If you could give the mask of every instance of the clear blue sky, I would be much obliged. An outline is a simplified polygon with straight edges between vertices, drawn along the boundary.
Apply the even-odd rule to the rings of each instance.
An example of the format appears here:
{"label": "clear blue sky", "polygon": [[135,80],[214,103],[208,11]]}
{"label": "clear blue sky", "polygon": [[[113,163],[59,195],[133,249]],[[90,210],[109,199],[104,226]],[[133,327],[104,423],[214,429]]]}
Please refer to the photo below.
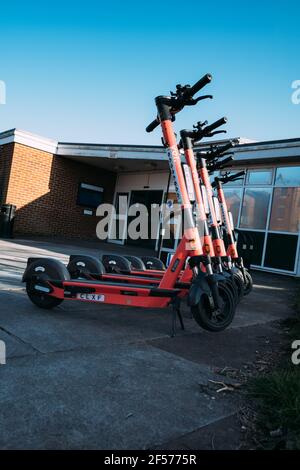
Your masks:
{"label": "clear blue sky", "polygon": [[291,82],[300,78],[300,1],[218,1],[126,1],[50,1],[36,2],[28,1],[6,2],[0,6],[0,79],[7,83],[7,105],[0,105],[0,131],[15,127],[63,141],[114,143],[160,144],[160,131],[147,135],[143,129],[155,115],[154,96],[166,93],[178,83],[192,83],[206,72],[213,73],[213,83],[205,88],[205,92],[214,93],[214,100],[183,111],[176,121],[177,129],[190,126],[199,119],[212,121],[225,114],[229,119],[228,136],[242,136],[260,140],[300,137],[300,106],[291,103]]}

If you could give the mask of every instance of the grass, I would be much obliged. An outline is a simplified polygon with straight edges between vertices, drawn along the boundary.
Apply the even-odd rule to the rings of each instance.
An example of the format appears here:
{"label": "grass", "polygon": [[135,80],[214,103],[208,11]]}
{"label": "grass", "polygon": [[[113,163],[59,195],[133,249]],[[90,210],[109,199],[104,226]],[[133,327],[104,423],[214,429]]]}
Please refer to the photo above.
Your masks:
{"label": "grass", "polygon": [[284,439],[284,447],[294,448],[300,450],[300,371],[299,366],[294,366],[287,370],[276,370],[265,376],[255,378],[249,387],[249,391],[250,395],[258,400],[258,423],[261,429],[266,435],[271,437],[273,432],[279,430],[279,437]]}
{"label": "grass", "polygon": [[247,390],[256,403],[258,414],[257,422],[260,430],[268,447],[290,448],[300,450],[300,365],[293,365],[291,361],[292,350],[290,346],[295,339],[300,340],[300,287],[296,295],[296,308],[298,315],[284,322],[284,326],[288,333],[288,339],[287,350],[279,360],[280,364],[275,369],[263,376],[259,376],[252,379]]}

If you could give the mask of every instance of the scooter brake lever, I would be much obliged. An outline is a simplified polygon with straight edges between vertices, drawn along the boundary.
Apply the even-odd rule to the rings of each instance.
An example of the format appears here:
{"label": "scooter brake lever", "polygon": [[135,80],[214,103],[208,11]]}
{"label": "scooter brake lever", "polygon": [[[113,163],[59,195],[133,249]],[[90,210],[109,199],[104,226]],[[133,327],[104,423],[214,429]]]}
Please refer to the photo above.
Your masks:
{"label": "scooter brake lever", "polygon": [[218,131],[211,132],[205,135],[207,137],[211,137],[217,134],[226,133],[228,132],[225,130],[220,130]]}
{"label": "scooter brake lever", "polygon": [[209,99],[213,99],[213,95],[205,95],[195,98],[195,104],[202,100]]}

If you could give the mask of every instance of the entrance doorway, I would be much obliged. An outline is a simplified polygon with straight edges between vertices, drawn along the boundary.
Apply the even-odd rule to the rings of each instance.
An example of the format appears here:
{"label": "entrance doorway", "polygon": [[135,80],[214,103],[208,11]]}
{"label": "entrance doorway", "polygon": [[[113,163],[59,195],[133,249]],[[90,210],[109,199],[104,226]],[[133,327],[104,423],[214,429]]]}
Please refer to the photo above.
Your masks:
{"label": "entrance doorway", "polygon": [[[131,192],[130,202],[130,206],[134,205],[134,204],[146,206],[149,215],[148,220],[148,232],[149,236],[148,239],[140,239],[134,240],[128,237],[126,242],[130,245],[136,245],[151,249],[155,249],[157,239],[151,239],[151,216],[150,218],[151,210],[151,205],[154,204],[161,205],[163,196],[163,190],[138,190]],[[128,216],[128,226],[135,217]],[[158,238],[159,225],[157,228],[157,236]],[[153,232],[154,227],[152,227]]]}

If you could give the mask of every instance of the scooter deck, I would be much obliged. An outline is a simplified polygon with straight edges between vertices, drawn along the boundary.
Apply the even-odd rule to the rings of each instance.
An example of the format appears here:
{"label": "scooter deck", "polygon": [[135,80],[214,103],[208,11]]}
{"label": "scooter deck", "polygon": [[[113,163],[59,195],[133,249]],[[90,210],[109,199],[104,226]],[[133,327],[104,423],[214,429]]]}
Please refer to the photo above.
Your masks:
{"label": "scooter deck", "polygon": [[[39,281],[37,278],[34,288],[38,290],[43,290],[48,295],[59,299],[70,300],[75,300],[89,302],[135,306],[150,308],[160,308],[167,307],[174,298],[182,294],[182,290],[177,288],[168,289],[151,286],[146,287],[139,284],[130,284],[119,282],[107,282],[84,280],[72,280],[68,281],[56,280]],[[45,289],[49,289],[47,293]]]}
{"label": "scooter deck", "polygon": [[[108,274],[95,275],[91,274],[91,278],[96,281],[105,282],[107,285],[111,280],[114,285],[119,281],[123,284],[127,284],[131,286],[137,285],[140,287],[144,285],[149,287],[154,286],[158,286],[162,279],[156,279],[149,277],[144,276],[142,277],[131,275],[127,275],[110,273]],[[188,283],[177,281],[174,287],[181,289],[189,289],[190,284]],[[137,284],[131,284],[135,282]]]}

